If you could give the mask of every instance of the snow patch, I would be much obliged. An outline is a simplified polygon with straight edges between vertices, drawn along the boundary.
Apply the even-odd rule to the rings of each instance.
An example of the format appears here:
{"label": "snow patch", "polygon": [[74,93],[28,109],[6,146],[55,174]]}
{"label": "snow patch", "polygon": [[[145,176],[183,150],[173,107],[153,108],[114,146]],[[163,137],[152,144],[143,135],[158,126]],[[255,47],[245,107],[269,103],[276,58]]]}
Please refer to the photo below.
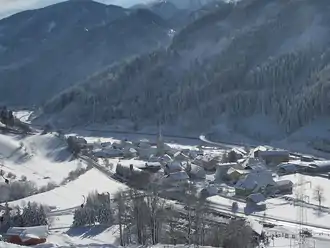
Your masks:
{"label": "snow patch", "polygon": [[47,32],[49,33],[53,31],[53,30],[56,26],[57,25],[56,22],[53,21],[49,23]]}

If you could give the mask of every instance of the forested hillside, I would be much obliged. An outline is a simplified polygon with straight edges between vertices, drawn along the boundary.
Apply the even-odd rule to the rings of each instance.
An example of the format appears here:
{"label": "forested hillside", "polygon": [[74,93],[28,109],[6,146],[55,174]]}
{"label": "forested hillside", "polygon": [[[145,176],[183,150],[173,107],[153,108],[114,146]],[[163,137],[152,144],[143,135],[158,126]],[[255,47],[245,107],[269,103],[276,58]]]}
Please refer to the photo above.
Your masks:
{"label": "forested hillside", "polygon": [[318,116],[327,116],[330,112],[329,106],[330,46],[329,30],[330,26],[330,2],[325,0],[278,1],[246,0],[236,4],[232,3],[225,4],[211,13],[197,20],[176,35],[170,47],[142,56],[118,66],[109,68],[90,78],[81,85],[64,92],[48,102],[44,107],[43,116],[52,116],[57,123],[80,123],[87,118],[100,122],[126,118],[138,123],[144,122],[155,123],[188,123],[192,125],[209,126],[215,124],[220,115],[232,118],[239,118],[259,114],[273,118],[289,133],[308,123]]}

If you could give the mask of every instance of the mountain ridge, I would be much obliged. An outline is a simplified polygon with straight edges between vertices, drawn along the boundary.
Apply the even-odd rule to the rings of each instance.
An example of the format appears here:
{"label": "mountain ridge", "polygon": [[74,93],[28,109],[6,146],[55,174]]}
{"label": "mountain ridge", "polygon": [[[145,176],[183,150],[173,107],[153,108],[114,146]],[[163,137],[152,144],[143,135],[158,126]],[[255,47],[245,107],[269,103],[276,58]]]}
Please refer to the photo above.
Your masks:
{"label": "mountain ridge", "polygon": [[[69,1],[40,9],[23,12],[0,21],[0,75],[1,79],[0,86],[0,95],[4,104],[15,105],[38,105],[68,87],[75,84],[104,67],[129,57],[138,55],[160,47],[167,44],[172,39],[169,33],[171,26],[163,19],[149,10],[132,10],[110,5],[109,6],[91,1]],[[16,94],[15,98],[11,97]]]}

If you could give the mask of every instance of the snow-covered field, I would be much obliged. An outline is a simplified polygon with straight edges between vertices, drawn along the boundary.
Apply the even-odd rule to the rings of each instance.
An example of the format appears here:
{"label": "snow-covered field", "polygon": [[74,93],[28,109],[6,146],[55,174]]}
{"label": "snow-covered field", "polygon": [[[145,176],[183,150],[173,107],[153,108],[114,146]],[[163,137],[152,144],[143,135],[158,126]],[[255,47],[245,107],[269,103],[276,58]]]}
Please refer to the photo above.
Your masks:
{"label": "snow-covered field", "polygon": [[80,165],[75,161],[70,161],[71,155],[66,149],[66,144],[62,140],[51,134],[30,136],[23,138],[17,136],[0,134],[0,145],[1,163],[0,167],[5,173],[5,178],[10,173],[16,174],[16,179],[20,179],[25,176],[29,180],[34,182],[39,186],[43,186],[50,182],[54,182],[56,184],[60,184],[70,171],[74,170]]}
{"label": "snow-covered field", "polygon": [[[326,178],[295,174],[296,175],[288,175],[278,178],[281,180],[291,180],[294,184],[293,194],[277,198],[271,198],[266,200],[267,207],[266,211],[252,213],[254,216],[258,216],[261,218],[269,218],[270,222],[281,222],[281,225],[288,226],[298,226],[295,224],[300,222],[300,214],[302,210],[304,214],[303,223],[310,228],[315,230],[316,233],[323,233],[330,236],[330,200],[326,192],[330,189],[330,180],[326,179]],[[219,196],[214,196],[209,198],[210,201],[215,204],[218,208],[230,210],[232,204],[235,200]],[[324,190],[323,198],[320,209],[318,201],[315,198],[315,188],[319,186]],[[294,198],[303,193],[305,199],[305,203],[294,203]],[[239,212],[243,214],[246,204],[243,202],[238,202],[239,208]],[[302,182],[299,178],[303,178]]]}

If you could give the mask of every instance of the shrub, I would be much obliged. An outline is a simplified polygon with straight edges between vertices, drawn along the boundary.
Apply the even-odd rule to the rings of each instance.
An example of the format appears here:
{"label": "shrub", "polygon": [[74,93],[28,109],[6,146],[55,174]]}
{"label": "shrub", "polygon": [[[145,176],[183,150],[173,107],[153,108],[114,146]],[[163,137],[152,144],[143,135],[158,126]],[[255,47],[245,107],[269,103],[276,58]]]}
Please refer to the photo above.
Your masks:
{"label": "shrub", "polygon": [[82,175],[87,171],[93,167],[89,166],[86,166],[88,167],[83,168],[85,167],[79,167],[74,170],[69,172],[68,176],[62,181],[62,184],[64,184],[68,182],[76,179],[80,176]]}
{"label": "shrub", "polygon": [[24,175],[21,176],[21,181],[25,182],[26,180],[27,182],[27,177]]}
{"label": "shrub", "polygon": [[40,188],[39,187],[38,193],[41,193],[49,191],[57,187],[58,186],[57,184],[53,182],[49,182],[47,185],[43,186]]}
{"label": "shrub", "polygon": [[8,172],[7,177],[7,178],[14,179],[16,178],[16,175],[14,173],[10,172]]}
{"label": "shrub", "polygon": [[8,184],[4,183],[0,183],[0,193],[1,191],[0,198],[0,202],[2,203],[8,201],[12,201],[27,197],[32,195],[38,193],[38,190],[35,183],[30,181],[15,181]]}

